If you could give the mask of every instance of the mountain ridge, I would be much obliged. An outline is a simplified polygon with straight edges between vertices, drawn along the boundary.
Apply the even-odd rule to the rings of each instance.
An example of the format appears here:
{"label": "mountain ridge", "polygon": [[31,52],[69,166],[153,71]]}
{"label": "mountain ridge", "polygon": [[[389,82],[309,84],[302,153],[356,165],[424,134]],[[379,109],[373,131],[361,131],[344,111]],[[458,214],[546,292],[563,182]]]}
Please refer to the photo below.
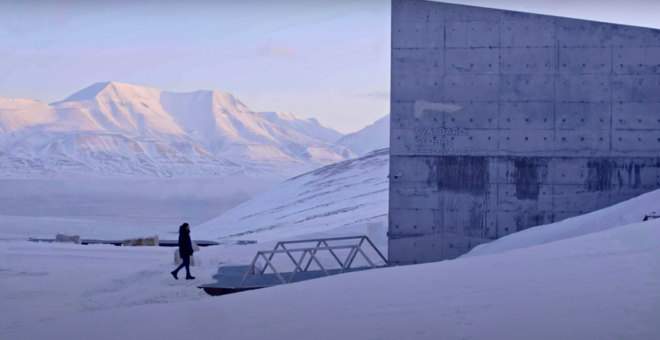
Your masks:
{"label": "mountain ridge", "polygon": [[156,88],[115,82],[95,83],[61,100],[50,104],[24,99],[0,98],[0,144],[2,148],[0,176],[19,177],[27,172],[32,175],[46,174],[50,176],[66,171],[125,176],[220,176],[235,172],[248,173],[258,177],[277,177],[283,179],[329,164],[346,159],[346,149],[333,143],[344,135],[315,119],[308,119],[288,113],[276,113],[270,120],[250,108],[233,95],[227,92],[203,90],[181,93],[165,91]]}
{"label": "mountain ridge", "polygon": [[389,148],[390,118],[390,114],[387,114],[372,124],[356,132],[345,135],[335,142],[336,145],[345,147],[353,152],[358,157],[363,156],[375,150],[386,148]]}

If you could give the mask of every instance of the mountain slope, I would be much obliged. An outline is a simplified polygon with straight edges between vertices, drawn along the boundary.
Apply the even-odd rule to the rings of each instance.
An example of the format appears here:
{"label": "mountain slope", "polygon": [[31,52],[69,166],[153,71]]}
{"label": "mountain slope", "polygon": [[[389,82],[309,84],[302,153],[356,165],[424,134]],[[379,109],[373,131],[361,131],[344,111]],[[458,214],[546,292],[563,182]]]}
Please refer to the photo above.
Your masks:
{"label": "mountain slope", "polygon": [[315,136],[318,139],[330,143],[334,143],[341,138],[343,134],[331,128],[326,124],[321,122],[314,118],[307,119],[290,113],[276,112],[260,112],[260,115],[270,122],[276,125],[292,129],[296,131],[303,132],[307,135]]}
{"label": "mountain slope", "polygon": [[42,124],[49,124],[57,119],[55,110],[48,105],[39,101],[23,99],[16,99],[0,98],[0,133],[10,133],[19,131]]}
{"label": "mountain slope", "polygon": [[363,157],[333,164],[289,180],[261,195],[225,213],[217,218],[194,228],[195,237],[213,239],[236,237],[264,241],[320,231],[373,221],[387,221],[389,148],[370,153]]}
{"label": "mountain slope", "polygon": [[287,178],[346,158],[333,150],[342,151],[331,143],[341,135],[323,123],[290,115],[286,125],[281,118],[271,122],[229,93],[214,91],[198,91],[187,93],[173,93],[154,88],[112,82],[95,84],[51,105],[32,101],[5,99],[0,100],[0,121],[3,158],[0,174],[7,176],[34,173],[78,172],[108,175],[172,176],[213,176],[239,172],[262,177]]}
{"label": "mountain slope", "polygon": [[389,148],[390,126],[390,115],[388,114],[378,120],[374,123],[356,132],[344,136],[336,142],[336,146],[342,146],[348,148],[358,156],[364,155],[372,151],[385,148]]}

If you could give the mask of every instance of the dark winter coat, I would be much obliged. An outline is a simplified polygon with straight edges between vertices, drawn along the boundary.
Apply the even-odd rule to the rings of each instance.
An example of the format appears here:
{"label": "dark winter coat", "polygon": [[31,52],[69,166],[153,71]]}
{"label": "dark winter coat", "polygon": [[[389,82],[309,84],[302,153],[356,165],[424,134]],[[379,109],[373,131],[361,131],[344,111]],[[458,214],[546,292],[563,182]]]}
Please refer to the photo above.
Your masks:
{"label": "dark winter coat", "polygon": [[179,231],[179,237],[178,241],[180,257],[182,258],[191,256],[194,252],[192,245],[192,242],[190,236],[190,231],[186,227],[188,226],[182,225]]}

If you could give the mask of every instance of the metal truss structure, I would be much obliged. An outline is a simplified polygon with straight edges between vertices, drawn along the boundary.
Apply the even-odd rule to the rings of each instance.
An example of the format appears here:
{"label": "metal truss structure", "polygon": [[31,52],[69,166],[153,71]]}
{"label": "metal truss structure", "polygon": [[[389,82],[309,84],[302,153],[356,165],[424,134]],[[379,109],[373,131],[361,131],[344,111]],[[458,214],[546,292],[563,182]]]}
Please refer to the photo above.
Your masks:
{"label": "metal truss structure", "polygon": [[[328,251],[341,267],[340,271],[332,270],[338,274],[342,273],[350,268],[358,253],[363,257],[372,268],[377,268],[373,261],[363,251],[362,246],[365,240],[376,252],[383,261],[385,267],[389,263],[382,254],[367,236],[354,236],[350,237],[343,237],[287,241],[278,242],[273,250],[267,251],[258,251],[245,275],[237,288],[242,288],[249,275],[263,275],[269,266],[279,281],[284,284],[291,283],[298,272],[307,272],[313,260],[317,264],[325,276],[331,276],[330,272],[325,268],[319,260],[316,254],[320,251]],[[287,281],[271,262],[275,254],[279,254],[284,252],[294,264],[295,268]],[[348,245],[330,245],[329,243],[348,240],[359,240],[358,244]],[[348,249],[349,253],[343,263],[334,251]],[[316,243],[315,247],[291,248],[287,248],[287,245],[298,244],[303,244],[305,243]],[[263,269],[259,270],[255,266],[259,258],[262,258],[265,262]],[[294,258],[293,253],[301,253],[298,259]],[[307,264],[303,266],[307,255],[310,255]]]}

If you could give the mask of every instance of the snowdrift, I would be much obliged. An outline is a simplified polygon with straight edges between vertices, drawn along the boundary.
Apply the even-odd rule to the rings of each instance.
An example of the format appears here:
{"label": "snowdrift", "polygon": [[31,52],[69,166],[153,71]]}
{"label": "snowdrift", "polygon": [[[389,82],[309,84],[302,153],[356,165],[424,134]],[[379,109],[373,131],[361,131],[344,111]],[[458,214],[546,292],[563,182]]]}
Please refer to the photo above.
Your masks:
{"label": "snowdrift", "polygon": [[463,257],[469,257],[494,254],[575,237],[606,230],[620,226],[642,221],[646,215],[660,212],[660,190],[656,190],[637,197],[597,211],[571,218],[562,221],[525,230],[476,247]]}

